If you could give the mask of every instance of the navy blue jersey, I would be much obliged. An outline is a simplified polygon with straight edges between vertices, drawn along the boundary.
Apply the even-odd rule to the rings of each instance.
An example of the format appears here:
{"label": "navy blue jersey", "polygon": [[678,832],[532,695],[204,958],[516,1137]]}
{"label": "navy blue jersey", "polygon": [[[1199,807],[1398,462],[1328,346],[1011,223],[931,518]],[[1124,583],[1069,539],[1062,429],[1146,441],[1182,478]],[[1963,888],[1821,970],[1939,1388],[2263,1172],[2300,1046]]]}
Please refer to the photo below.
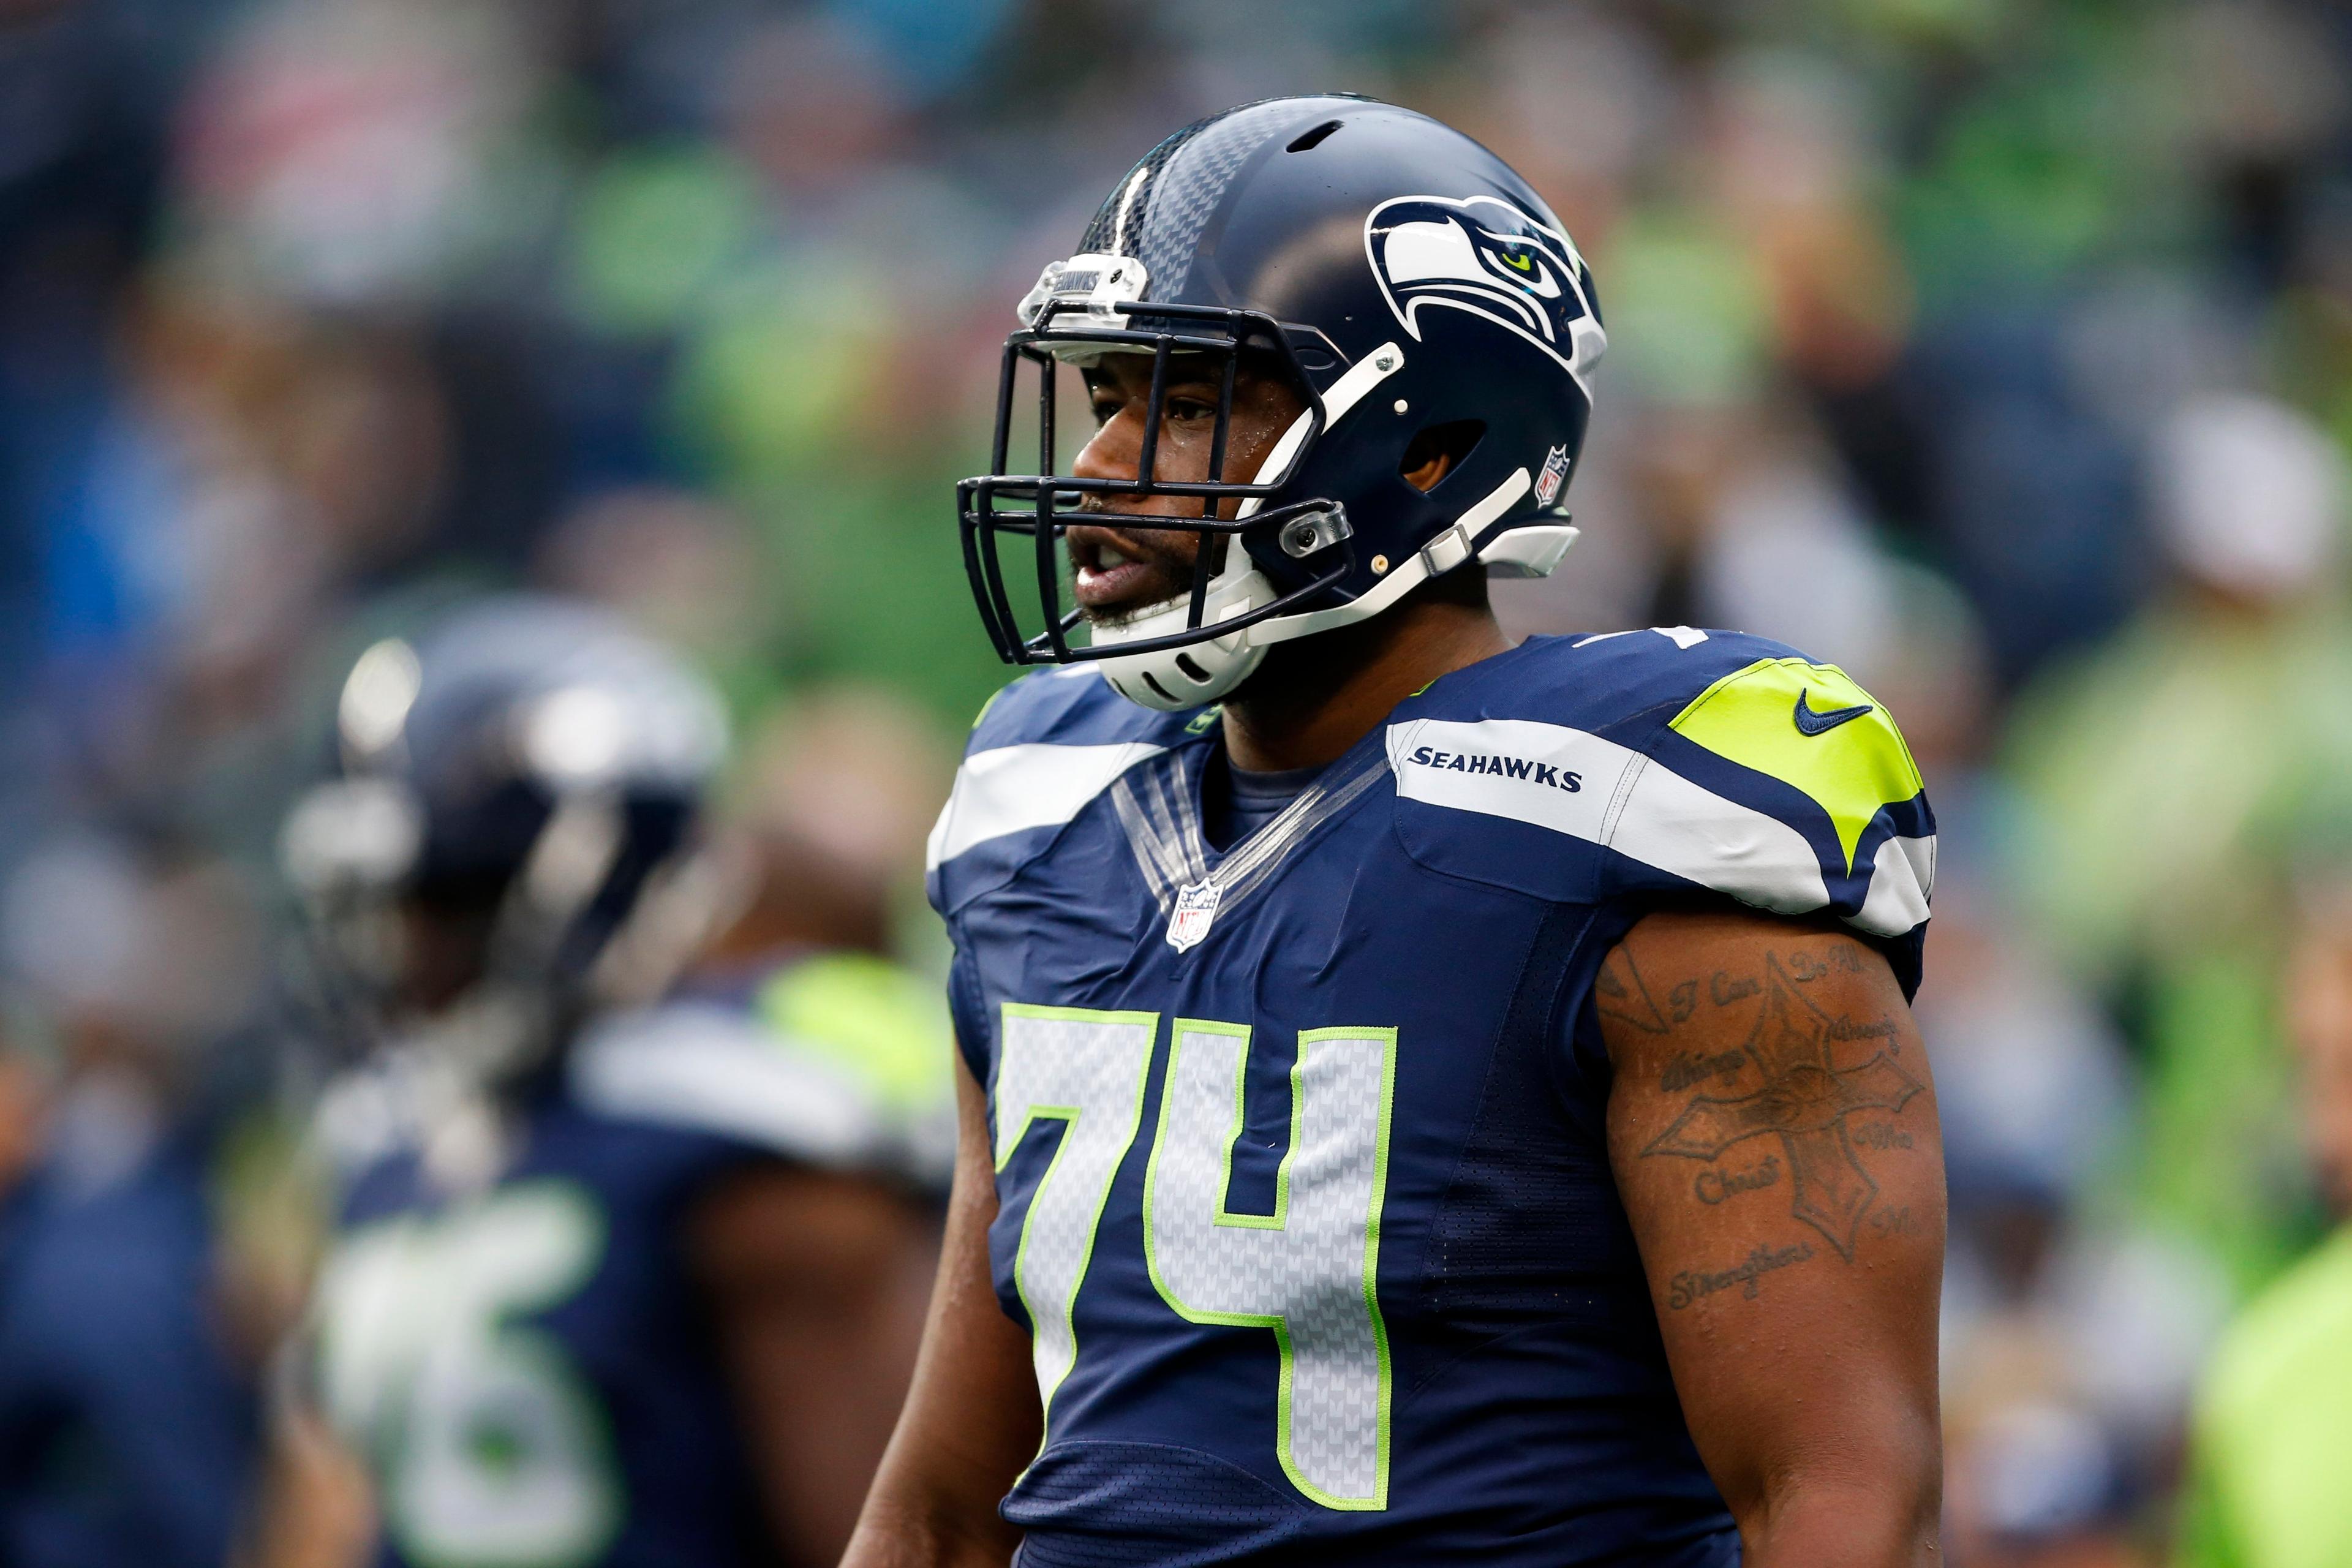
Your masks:
{"label": "navy blue jersey", "polygon": [[1020,680],[986,710],[931,846],[931,890],[957,948],[951,994],[962,1049],[988,1091],[1001,1210],[989,1238],[1001,1302],[1029,1331],[1047,1422],[1045,1447],[1003,1504],[1030,1567],[1298,1561],[1506,1565],[1735,1563],[1736,1533],[1687,1435],[1604,1143],[1609,1065],[1590,1000],[1601,961],[1642,913],[1673,901],[1732,900],[1769,912],[1836,917],[1885,947],[1906,990],[1916,984],[1934,835],[1916,770],[1887,715],[1840,672],[1756,637],[1677,628],[1533,642],[1442,679],[1402,705],[1276,817],[1220,855],[1201,832],[1200,781],[1219,741],[1213,713],[1156,714],[1125,702],[1084,666]]}
{"label": "navy blue jersey", "polygon": [[85,1155],[71,1134],[10,1198],[0,1229],[0,1560],[16,1568],[215,1568],[227,1559],[254,1496],[259,1447],[257,1400],[250,1368],[238,1365],[221,1334],[217,1244],[210,1209],[209,1142],[189,1134],[170,1138],[122,1160],[119,1131]]}
{"label": "navy blue jersey", "polygon": [[551,1568],[593,1563],[699,1568],[769,1561],[774,1556],[699,1290],[682,1253],[681,1225],[688,1207],[729,1173],[773,1157],[926,1184],[944,1175],[951,1121],[944,1100],[945,1021],[919,982],[872,958],[827,954],[800,963],[746,994],[686,997],[598,1025],[569,1052],[562,1080],[522,1109],[492,1177],[453,1183],[435,1139],[462,1138],[462,1109],[435,1096],[430,1059],[394,1062],[341,1088],[321,1111],[328,1142],[346,1148],[373,1139],[346,1180],[342,1230],[320,1283],[316,1310],[322,1404],[365,1458],[380,1491],[384,1563]]}

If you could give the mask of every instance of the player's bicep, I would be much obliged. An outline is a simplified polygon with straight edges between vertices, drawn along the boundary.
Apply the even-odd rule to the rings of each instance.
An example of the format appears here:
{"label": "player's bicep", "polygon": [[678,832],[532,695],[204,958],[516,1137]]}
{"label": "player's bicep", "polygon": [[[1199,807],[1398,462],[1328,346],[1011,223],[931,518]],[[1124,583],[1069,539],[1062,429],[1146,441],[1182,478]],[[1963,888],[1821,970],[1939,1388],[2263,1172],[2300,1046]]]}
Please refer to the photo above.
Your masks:
{"label": "player's bicep", "polygon": [[1641,1250],[1680,1397],[1702,1455],[1736,1510],[1756,1502],[1794,1465],[1825,1467],[1853,1480],[1874,1480],[1894,1464],[1916,1473],[1934,1449],[1937,1317],[1944,1231],[1942,1158],[1927,1054],[1891,970],[1874,950],[1832,928],[1727,913],[1652,915],[1607,958],[1593,1000],[1614,1067],[1608,1121],[1612,1166]]}

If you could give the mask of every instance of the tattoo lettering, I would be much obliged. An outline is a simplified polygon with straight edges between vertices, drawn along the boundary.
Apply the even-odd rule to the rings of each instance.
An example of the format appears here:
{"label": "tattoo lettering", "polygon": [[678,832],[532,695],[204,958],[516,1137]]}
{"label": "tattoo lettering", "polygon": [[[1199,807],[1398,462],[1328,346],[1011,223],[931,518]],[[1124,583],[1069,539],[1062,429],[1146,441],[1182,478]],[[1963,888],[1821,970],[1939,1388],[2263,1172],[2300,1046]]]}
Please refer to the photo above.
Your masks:
{"label": "tattoo lettering", "polygon": [[1778,1157],[1768,1155],[1761,1163],[1744,1171],[1704,1170],[1694,1180],[1694,1194],[1703,1203],[1712,1205],[1718,1205],[1738,1193],[1765,1189],[1775,1184],[1780,1180],[1780,1163]]}
{"label": "tattoo lettering", "polygon": [[1862,1124],[1852,1129],[1851,1135],[1855,1142],[1872,1150],[1909,1149],[1915,1145],[1910,1133],[1885,1123],[1874,1122]]}
{"label": "tattoo lettering", "polygon": [[1645,1033],[1664,1035],[1670,1027],[1652,999],[1630,955],[1620,950],[1609,955],[1595,981],[1598,1011]]}
{"label": "tattoo lettering", "polygon": [[1749,977],[1732,977],[1718,970],[1710,977],[1709,989],[1710,998],[1716,1005],[1722,1006],[1759,993],[1763,988],[1759,982]]}
{"label": "tattoo lettering", "polygon": [[1670,1003],[1673,1022],[1679,1023],[1687,1021],[1696,1011],[1697,1001],[1697,982],[1685,981],[1674,986],[1670,994]]}
{"label": "tattoo lettering", "polygon": [[1738,1265],[1722,1271],[1684,1271],[1674,1276],[1669,1286],[1669,1310],[1682,1310],[1706,1297],[1738,1287],[1745,1299],[1754,1300],[1759,1294],[1758,1282],[1762,1275],[1808,1260],[1814,1255],[1810,1244],[1802,1241],[1792,1247],[1777,1248],[1759,1246]]}
{"label": "tattoo lettering", "polygon": [[1916,1234],[1920,1226],[1911,1217],[1908,1207],[1905,1206],[1887,1211],[1882,1211],[1871,1216],[1871,1226],[1880,1236],[1906,1236]]}
{"label": "tattoo lettering", "polygon": [[1892,1039],[1899,1033],[1899,1026],[1892,1017],[1858,1026],[1842,1016],[1829,1024],[1824,1038],[1832,1041],[1844,1042],[1874,1038]]}
{"label": "tattoo lettering", "polygon": [[1860,956],[1852,947],[1838,945],[1830,949],[1824,957],[1816,957],[1801,951],[1791,951],[1788,956],[1788,970],[1794,981],[1801,984],[1825,977],[1835,973],[1860,973],[1863,968]]}
{"label": "tattoo lettering", "polygon": [[1678,1117],[1643,1151],[1643,1156],[1670,1155],[1712,1162],[1746,1139],[1778,1135],[1791,1175],[1792,1215],[1821,1233],[1846,1262],[1852,1262],[1857,1228],[1874,1203],[1879,1189],[1856,1155],[1845,1118],[1864,1110],[1897,1111],[1924,1087],[1880,1052],[1859,1068],[1837,1068],[1826,1040],[1830,1018],[1795,991],[1778,958],[1767,957],[1765,1002],[1745,1049],[1762,1073],[1763,1088],[1735,1100],[1703,1094],[1693,1097]]}
{"label": "tattoo lettering", "polygon": [[1709,1055],[1683,1051],[1661,1071],[1659,1087],[1662,1092],[1674,1092],[1693,1087],[1710,1078],[1727,1085],[1748,1062],[1745,1052],[1735,1050]]}

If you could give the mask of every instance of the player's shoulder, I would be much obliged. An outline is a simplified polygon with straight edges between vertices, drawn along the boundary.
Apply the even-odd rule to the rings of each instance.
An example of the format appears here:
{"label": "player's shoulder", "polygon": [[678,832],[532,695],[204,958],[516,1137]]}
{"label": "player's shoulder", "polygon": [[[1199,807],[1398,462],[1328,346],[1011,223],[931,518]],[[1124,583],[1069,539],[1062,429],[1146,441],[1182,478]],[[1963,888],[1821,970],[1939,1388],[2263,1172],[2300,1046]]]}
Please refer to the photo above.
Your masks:
{"label": "player's shoulder", "polygon": [[310,1109],[303,1138],[302,1157],[324,1180],[338,1225],[348,1227],[423,1205],[426,1196],[422,1178],[425,1128],[444,1106],[429,1074],[420,1071],[415,1050],[397,1048],[344,1068],[328,1080]]}
{"label": "player's shoulder", "polygon": [[1842,670],[1773,640],[1734,632],[1669,627],[1577,638],[1540,638],[1443,679],[1400,710],[1388,738],[1409,847],[1539,896],[1601,901],[1696,890],[1717,892],[1777,914],[1834,913],[1874,937],[1906,937],[1925,921],[1933,869],[1934,828],[1918,771],[1892,716]]}
{"label": "player's shoulder", "polygon": [[1433,683],[1397,714],[1439,736],[1474,725],[1540,727],[1603,740],[1611,749],[1659,760],[1678,772],[1706,772],[1717,782],[1738,782],[1699,760],[1702,754],[1819,797],[1836,795],[1841,782],[1907,801],[1921,791],[1920,776],[1892,715],[1843,671],[1777,641],[1747,634],[1677,626],[1580,637],[1538,637]]}
{"label": "player's shoulder", "polygon": [[1576,636],[1534,636],[1509,651],[1436,681],[1417,697],[1427,711],[1559,723],[1606,735],[1630,745],[1643,742],[1717,687],[1747,687],[1769,670],[1830,667],[1813,665],[1801,651],[1772,639],[1740,632],[1675,626]]}
{"label": "player's shoulder", "polygon": [[608,1016],[583,1033],[566,1062],[565,1090],[576,1107],[607,1121],[698,1134],[827,1169],[860,1171],[929,1185],[943,1181],[953,1142],[950,1031],[937,985],[887,960],[865,953],[817,950],[725,983],[690,988],[656,1004]]}
{"label": "player's shoulder", "polygon": [[974,719],[966,758],[1011,746],[1039,743],[1066,745],[1121,744],[1160,734],[1173,726],[1180,729],[1187,717],[1148,710],[1118,695],[1093,664],[1083,663],[1034,670],[1009,683],[987,700]]}
{"label": "player's shoulder", "polygon": [[1214,708],[1171,714],[1146,710],[1118,695],[1093,665],[1082,664],[1035,672],[1006,686],[982,710],[953,786],[927,845],[927,874],[933,904],[945,914],[1008,879],[1128,768],[1203,732],[1214,720]]}

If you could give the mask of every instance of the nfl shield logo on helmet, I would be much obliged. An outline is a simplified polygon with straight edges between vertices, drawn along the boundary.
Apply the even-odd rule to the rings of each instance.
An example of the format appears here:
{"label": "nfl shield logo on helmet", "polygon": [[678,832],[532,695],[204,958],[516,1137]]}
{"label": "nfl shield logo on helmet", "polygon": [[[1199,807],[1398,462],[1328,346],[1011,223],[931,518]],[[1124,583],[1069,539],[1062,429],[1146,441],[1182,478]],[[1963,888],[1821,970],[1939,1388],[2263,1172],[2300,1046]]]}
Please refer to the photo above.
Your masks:
{"label": "nfl shield logo on helmet", "polygon": [[1180,952],[1197,945],[1209,932],[1222,899],[1222,888],[1214,882],[1204,881],[1182,887],[1178,893],[1167,931],[1166,941]]}
{"label": "nfl shield logo on helmet", "polygon": [[1570,459],[1566,446],[1554,446],[1550,449],[1534,486],[1535,498],[1539,506],[1550,507],[1559,494],[1568,474]]}

